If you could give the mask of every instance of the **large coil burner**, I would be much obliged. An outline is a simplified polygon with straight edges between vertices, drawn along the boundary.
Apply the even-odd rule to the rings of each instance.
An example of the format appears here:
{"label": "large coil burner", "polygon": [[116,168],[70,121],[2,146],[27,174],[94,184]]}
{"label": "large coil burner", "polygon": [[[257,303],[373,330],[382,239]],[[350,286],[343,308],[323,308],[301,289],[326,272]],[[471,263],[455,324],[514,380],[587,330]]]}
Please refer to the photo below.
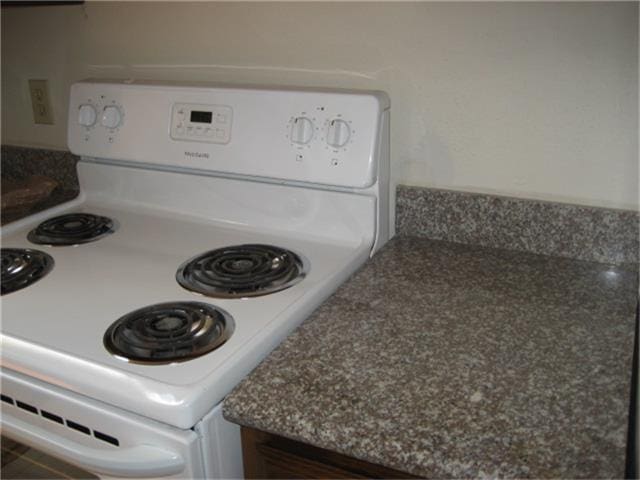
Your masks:
{"label": "large coil burner", "polygon": [[52,269],[54,265],[54,261],[52,257],[46,253],[33,249],[1,248],[1,294],[4,295],[24,288],[36,282],[48,274]]}
{"label": "large coil burner", "polygon": [[43,222],[34,229],[30,231],[27,237],[31,243],[58,246],[67,246],[81,244],[95,241],[108,235],[114,232],[116,227],[115,223],[112,219],[105,217],[87,213],[71,213],[54,217]]}
{"label": "large coil burner", "polygon": [[177,282],[188,290],[212,297],[229,298],[249,297],[270,294],[293,286],[304,278],[308,270],[302,258],[288,250],[273,246],[260,244],[245,244],[208,251],[189,260],[180,267],[176,275]]}
{"label": "large coil burner", "polygon": [[111,353],[119,357],[133,362],[163,364],[189,360],[210,352],[224,344],[230,337],[234,329],[234,323],[232,317],[222,309],[201,302],[169,302],[148,306],[134,311],[120,318],[109,327],[104,336],[104,344]]}

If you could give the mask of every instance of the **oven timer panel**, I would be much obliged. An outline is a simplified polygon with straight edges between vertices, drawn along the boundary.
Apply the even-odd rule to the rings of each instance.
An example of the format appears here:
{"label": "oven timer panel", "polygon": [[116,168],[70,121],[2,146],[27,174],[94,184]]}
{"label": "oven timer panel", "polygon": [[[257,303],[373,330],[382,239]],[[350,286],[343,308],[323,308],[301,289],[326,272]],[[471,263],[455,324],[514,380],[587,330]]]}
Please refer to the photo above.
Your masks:
{"label": "oven timer panel", "polygon": [[182,141],[193,141],[218,144],[225,144],[229,143],[231,136],[232,117],[233,113],[232,108],[228,106],[218,105],[211,105],[178,103],[173,105],[171,120],[170,135],[172,139]]}

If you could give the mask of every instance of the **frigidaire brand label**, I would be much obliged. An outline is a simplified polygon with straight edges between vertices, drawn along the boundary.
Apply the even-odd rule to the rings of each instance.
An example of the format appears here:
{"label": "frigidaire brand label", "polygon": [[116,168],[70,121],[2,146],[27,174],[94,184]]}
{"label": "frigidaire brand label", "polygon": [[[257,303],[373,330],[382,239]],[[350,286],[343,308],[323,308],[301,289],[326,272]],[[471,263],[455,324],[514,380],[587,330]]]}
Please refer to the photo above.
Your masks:
{"label": "frigidaire brand label", "polygon": [[184,152],[185,156],[196,158],[204,158],[209,159],[210,157],[209,153],[194,152],[186,151]]}

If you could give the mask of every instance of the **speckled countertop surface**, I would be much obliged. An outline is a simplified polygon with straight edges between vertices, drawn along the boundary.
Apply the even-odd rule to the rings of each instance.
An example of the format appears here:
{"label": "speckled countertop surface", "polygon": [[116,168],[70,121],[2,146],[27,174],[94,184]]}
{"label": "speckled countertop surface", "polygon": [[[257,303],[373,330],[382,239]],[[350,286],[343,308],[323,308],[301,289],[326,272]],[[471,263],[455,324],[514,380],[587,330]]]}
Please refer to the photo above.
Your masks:
{"label": "speckled countertop surface", "polygon": [[48,197],[37,203],[21,211],[11,212],[0,211],[0,225],[4,225],[18,220],[25,217],[39,212],[71,200],[77,197],[79,192],[76,190],[71,190],[55,189]]}
{"label": "speckled countertop surface", "polygon": [[224,403],[225,416],[232,421],[418,475],[443,478],[488,476],[544,478],[624,477],[624,469],[638,273],[595,263],[436,241],[415,237],[396,237],[344,285],[234,390]]}
{"label": "speckled countertop surface", "polygon": [[69,152],[45,149],[5,145],[1,145],[0,150],[0,156],[3,185],[5,179],[21,182],[35,176],[45,176],[57,183],[57,187],[45,198],[33,204],[25,204],[24,208],[4,209],[0,212],[0,224],[4,225],[73,199],[79,195],[79,187],[76,170],[76,165],[79,158]]}

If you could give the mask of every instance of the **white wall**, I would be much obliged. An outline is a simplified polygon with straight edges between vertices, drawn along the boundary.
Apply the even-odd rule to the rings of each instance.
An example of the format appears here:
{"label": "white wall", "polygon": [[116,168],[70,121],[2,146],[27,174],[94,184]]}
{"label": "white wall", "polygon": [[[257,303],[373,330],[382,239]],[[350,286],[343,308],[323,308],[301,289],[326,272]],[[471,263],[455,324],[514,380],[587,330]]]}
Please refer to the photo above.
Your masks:
{"label": "white wall", "polygon": [[[392,100],[392,154],[394,175],[400,183],[521,196],[595,205],[638,209],[638,3],[159,3],[87,3],[83,6],[2,8],[2,143],[65,148],[65,118],[69,84],[85,77],[121,77],[373,88],[387,90]],[[27,83],[28,78],[49,78],[56,119],[55,126],[36,126],[32,122]]]}

